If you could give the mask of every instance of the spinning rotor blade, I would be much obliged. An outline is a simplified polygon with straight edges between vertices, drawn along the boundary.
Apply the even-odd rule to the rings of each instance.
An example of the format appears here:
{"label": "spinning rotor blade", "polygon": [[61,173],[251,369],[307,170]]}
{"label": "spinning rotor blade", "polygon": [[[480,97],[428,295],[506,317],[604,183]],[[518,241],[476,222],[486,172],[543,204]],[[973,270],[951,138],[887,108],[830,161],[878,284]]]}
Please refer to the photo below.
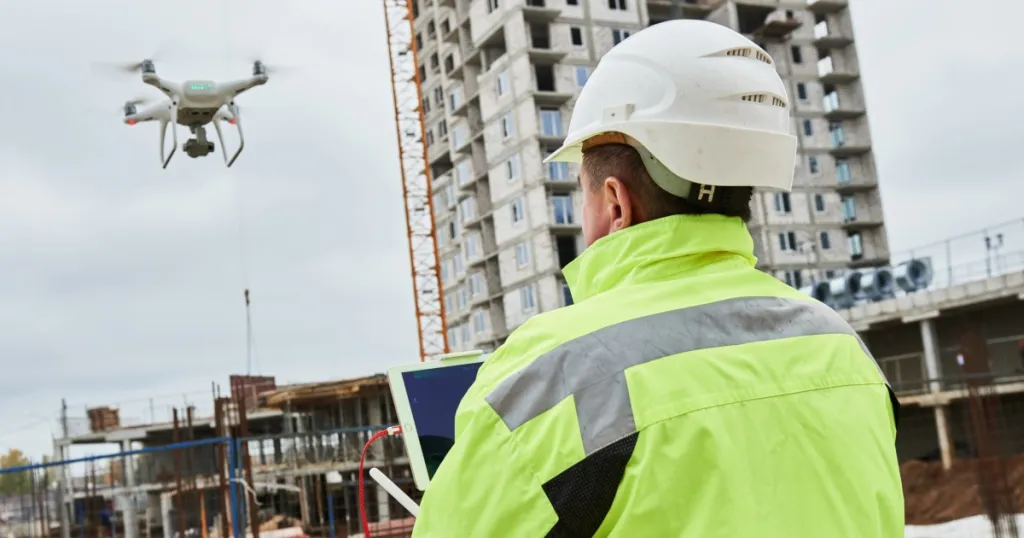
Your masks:
{"label": "spinning rotor blade", "polygon": [[147,61],[152,63],[166,59],[166,52],[170,49],[170,45],[166,43],[157,48],[157,50],[149,50],[153,54],[146,55],[138,60],[125,62],[94,62],[93,65],[105,71],[124,74],[132,74],[141,72],[143,67],[143,63]]}
{"label": "spinning rotor blade", "polygon": [[278,63],[268,62],[259,57],[249,57],[249,63],[254,64],[258,62],[262,65],[267,75],[279,75],[286,74],[294,70],[293,68],[288,66],[284,66]]}
{"label": "spinning rotor blade", "polygon": [[131,99],[126,101],[125,104],[129,104],[135,106],[147,104],[154,102],[154,100],[150,98],[142,97]]}
{"label": "spinning rotor blade", "polygon": [[151,57],[139,61],[127,62],[94,62],[94,67],[101,70],[117,74],[134,74],[142,71],[143,62],[147,60],[151,62],[156,61]]}

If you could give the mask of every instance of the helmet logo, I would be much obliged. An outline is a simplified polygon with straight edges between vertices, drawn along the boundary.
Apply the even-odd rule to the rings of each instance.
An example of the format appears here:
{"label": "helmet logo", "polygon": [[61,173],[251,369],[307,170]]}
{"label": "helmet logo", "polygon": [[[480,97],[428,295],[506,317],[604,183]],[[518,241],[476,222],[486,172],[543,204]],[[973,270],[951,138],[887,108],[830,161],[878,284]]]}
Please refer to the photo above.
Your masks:
{"label": "helmet logo", "polygon": [[699,184],[699,188],[697,196],[697,201],[703,201],[704,195],[707,194],[707,203],[712,203],[714,198],[715,190],[715,185]]}

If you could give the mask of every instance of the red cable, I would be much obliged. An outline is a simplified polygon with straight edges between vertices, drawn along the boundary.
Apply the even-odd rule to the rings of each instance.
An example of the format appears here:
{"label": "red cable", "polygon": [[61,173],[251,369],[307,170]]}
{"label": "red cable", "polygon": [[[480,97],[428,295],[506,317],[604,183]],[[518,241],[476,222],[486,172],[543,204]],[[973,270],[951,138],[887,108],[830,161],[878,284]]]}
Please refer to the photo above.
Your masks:
{"label": "red cable", "polygon": [[401,426],[392,426],[374,434],[363,447],[358,470],[358,485],[359,489],[358,494],[359,505],[364,535],[365,538],[371,538],[365,502],[364,466],[365,458],[369,448],[373,442],[382,437],[401,433]]}

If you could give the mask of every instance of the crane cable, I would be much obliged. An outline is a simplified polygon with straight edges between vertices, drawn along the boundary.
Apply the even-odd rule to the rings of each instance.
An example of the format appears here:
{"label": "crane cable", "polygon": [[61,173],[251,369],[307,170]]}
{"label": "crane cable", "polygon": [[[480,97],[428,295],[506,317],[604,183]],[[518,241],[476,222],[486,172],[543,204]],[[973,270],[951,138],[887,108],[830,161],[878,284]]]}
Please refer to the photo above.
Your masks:
{"label": "crane cable", "polygon": [[257,373],[259,371],[258,355],[256,352],[255,336],[253,331],[251,313],[250,292],[248,286],[244,290],[244,295],[246,314],[246,375],[252,375],[253,369],[255,363]]}
{"label": "crane cable", "polygon": [[[244,216],[239,183],[229,170],[228,175],[232,190],[232,195],[235,206],[235,213],[239,246],[240,266],[245,310],[246,332],[246,375],[252,375],[255,365],[255,372],[260,372],[259,361],[252,321],[250,289],[248,269],[248,258],[244,225]],[[225,65],[230,63],[233,33],[231,11],[228,0],[221,0],[223,23],[224,47],[223,52]]]}
{"label": "crane cable", "polygon": [[251,296],[248,269],[248,259],[244,226],[244,219],[238,183],[233,181],[232,191],[236,209],[235,213],[238,237],[241,275],[245,313],[246,339],[246,375],[252,375],[255,367],[256,372],[260,371],[256,342],[252,319]]}

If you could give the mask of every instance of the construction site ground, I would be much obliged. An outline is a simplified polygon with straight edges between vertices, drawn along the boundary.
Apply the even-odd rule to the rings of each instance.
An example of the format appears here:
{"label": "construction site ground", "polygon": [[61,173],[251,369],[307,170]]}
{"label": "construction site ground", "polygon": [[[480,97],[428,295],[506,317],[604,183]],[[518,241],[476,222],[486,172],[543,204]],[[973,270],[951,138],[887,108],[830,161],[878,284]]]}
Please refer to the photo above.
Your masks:
{"label": "construction site ground", "polygon": [[[950,470],[944,472],[941,462],[908,461],[901,466],[907,525],[934,525],[986,514],[980,495],[974,468],[975,460],[962,459],[954,461]],[[1013,486],[1017,513],[1024,513],[1024,455],[1015,455],[1006,460],[1009,484]]]}

